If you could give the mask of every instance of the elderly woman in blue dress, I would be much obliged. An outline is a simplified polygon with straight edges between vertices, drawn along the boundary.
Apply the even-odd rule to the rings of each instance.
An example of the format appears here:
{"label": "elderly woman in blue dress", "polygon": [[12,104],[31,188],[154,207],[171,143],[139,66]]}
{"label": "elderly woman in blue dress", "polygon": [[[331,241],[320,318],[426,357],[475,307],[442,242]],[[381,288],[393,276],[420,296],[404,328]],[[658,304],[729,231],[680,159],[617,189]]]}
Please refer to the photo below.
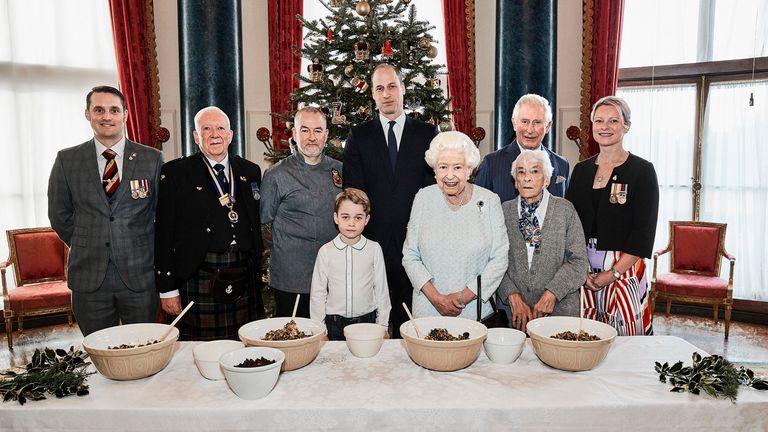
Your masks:
{"label": "elderly woman in blue dress", "polygon": [[496,290],[507,267],[508,240],[499,198],[493,192],[468,182],[471,173],[481,161],[479,151],[469,137],[460,132],[451,131],[437,134],[425,155],[426,162],[434,169],[437,184],[420,189],[413,204],[403,251],[403,265],[414,288],[413,301],[413,316],[418,317],[442,315],[477,319],[477,277],[481,275],[482,319],[494,313],[489,300]]}
{"label": "elderly woman in blue dress", "polygon": [[579,315],[580,287],[585,282],[585,271],[589,269],[581,222],[575,209],[568,200],[551,195],[547,190],[553,169],[548,154],[539,150],[523,150],[513,163],[511,173],[519,194],[517,198],[502,204],[509,241],[509,264],[498,291],[503,303],[509,302],[512,326],[524,331],[529,320],[549,315],[562,315],[575,316]]}

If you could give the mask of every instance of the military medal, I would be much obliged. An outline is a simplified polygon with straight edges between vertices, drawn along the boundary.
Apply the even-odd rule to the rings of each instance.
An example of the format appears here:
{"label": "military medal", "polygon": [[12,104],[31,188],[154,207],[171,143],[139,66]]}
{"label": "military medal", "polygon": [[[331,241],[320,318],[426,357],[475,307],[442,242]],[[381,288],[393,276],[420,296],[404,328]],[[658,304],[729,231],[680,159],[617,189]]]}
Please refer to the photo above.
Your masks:
{"label": "military medal", "polygon": [[150,195],[149,179],[142,179],[140,180],[132,180],[129,182],[131,191],[131,195],[132,199],[146,198]]}
{"label": "military medal", "polygon": [[611,190],[610,194],[609,201],[612,204],[616,204],[618,200],[618,193],[620,184],[614,183],[612,184],[611,185]]}
{"label": "military medal", "polygon": [[627,189],[628,185],[626,184],[619,184],[619,188],[617,195],[617,200],[620,205],[626,204],[627,200],[627,193],[628,195]]}
{"label": "military medal", "polygon": [[218,200],[221,206],[225,206],[229,209],[227,214],[229,221],[233,224],[237,223],[239,219],[238,213],[233,209],[235,201],[236,191],[236,182],[232,172],[231,163],[229,166],[229,178],[233,180],[229,182],[230,187],[230,191],[225,191],[220,180],[214,172],[206,158],[205,162],[215,189],[218,195]]}

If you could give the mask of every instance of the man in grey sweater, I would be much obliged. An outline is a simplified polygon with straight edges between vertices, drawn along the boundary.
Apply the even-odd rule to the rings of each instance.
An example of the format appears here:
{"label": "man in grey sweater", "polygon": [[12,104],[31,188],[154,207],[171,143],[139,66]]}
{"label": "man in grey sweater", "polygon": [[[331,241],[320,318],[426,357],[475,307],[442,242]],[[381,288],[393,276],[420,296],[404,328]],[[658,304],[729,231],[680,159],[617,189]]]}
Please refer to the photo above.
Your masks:
{"label": "man in grey sweater", "polygon": [[319,248],[334,238],[338,232],[332,217],[336,195],[342,190],[342,163],[323,154],[328,135],[325,113],[315,107],[305,107],[297,112],[294,119],[293,138],[296,142],[296,152],[267,170],[262,183],[260,212],[265,241],[270,250],[269,284],[274,290],[276,311],[274,316],[291,316],[296,294],[301,294],[297,315],[309,318],[309,295],[313,268]]}

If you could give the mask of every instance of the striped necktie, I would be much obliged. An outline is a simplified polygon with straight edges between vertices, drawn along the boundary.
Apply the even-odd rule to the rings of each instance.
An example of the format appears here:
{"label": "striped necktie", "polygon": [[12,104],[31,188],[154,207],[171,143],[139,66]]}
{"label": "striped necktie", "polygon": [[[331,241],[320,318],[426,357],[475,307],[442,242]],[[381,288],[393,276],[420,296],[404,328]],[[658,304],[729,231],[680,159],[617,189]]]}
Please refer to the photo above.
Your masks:
{"label": "striped necktie", "polygon": [[106,194],[108,198],[111,198],[120,185],[120,180],[117,163],[115,159],[117,155],[113,150],[107,149],[102,154],[107,161],[102,178],[102,183]]}

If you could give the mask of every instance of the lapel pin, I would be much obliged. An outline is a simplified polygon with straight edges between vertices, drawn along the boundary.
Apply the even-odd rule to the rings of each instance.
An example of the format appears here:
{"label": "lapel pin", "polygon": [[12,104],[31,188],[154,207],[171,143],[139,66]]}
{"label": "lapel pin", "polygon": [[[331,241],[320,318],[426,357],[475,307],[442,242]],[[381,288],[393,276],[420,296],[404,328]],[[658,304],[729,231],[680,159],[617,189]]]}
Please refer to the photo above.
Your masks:
{"label": "lapel pin", "polygon": [[615,174],[612,178],[613,181],[616,181],[617,180],[617,176]]}
{"label": "lapel pin", "polygon": [[129,157],[130,162],[131,161],[136,157],[136,153],[132,153]]}
{"label": "lapel pin", "polygon": [[165,177],[165,174],[161,174],[160,179],[161,181],[165,179],[166,175]]}
{"label": "lapel pin", "polygon": [[203,188],[199,186],[196,186],[196,190],[201,191]]}
{"label": "lapel pin", "polygon": [[240,176],[239,179],[244,182],[247,181],[247,180],[245,176]]}

